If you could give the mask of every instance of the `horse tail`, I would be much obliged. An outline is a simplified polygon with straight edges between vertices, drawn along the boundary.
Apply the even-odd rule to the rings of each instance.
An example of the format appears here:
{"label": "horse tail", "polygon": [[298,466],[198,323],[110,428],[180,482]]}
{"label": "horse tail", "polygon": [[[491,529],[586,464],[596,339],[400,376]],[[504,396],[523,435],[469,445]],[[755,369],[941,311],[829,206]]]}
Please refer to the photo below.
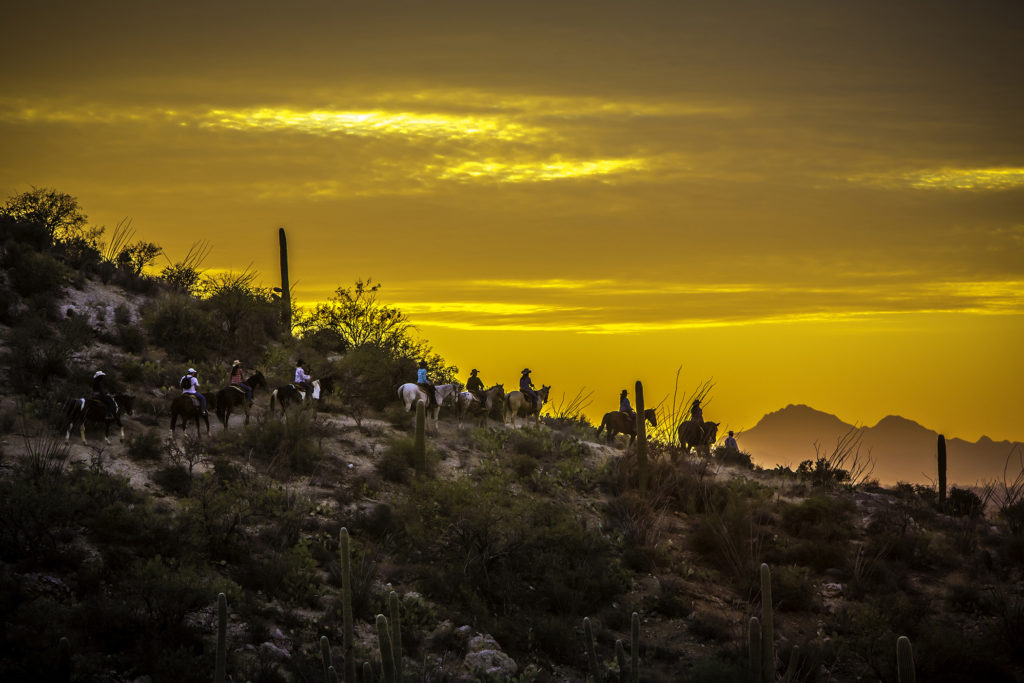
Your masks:
{"label": "horse tail", "polygon": [[602,420],[602,421],[596,432],[596,436],[600,436],[602,430],[606,427],[608,420],[607,414]]}

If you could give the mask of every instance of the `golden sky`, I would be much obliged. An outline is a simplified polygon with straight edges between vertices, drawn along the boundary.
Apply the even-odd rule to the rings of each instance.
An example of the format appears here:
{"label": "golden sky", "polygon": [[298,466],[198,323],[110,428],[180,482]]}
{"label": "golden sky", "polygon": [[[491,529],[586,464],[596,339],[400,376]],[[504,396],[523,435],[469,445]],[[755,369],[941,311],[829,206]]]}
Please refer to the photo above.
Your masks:
{"label": "golden sky", "polygon": [[200,239],[213,246],[205,266],[238,270],[251,266],[276,285],[277,227],[286,227],[297,299],[311,303],[360,277],[383,281],[382,300],[400,305],[447,360],[510,387],[526,365],[558,395],[594,390],[591,418],[617,406],[618,391],[642,379],[650,402],[669,394],[678,366],[684,390],[712,377],[716,383],[706,416],[738,431],[788,403],[805,403],[863,425],[895,412],[951,436],[1024,439],[1024,14],[1017,2],[504,2],[72,2],[68,0],[7,8],[0,43],[0,195],[49,186],[77,196],[93,222],[110,227],[131,216],[137,237],[156,241],[178,260]]}

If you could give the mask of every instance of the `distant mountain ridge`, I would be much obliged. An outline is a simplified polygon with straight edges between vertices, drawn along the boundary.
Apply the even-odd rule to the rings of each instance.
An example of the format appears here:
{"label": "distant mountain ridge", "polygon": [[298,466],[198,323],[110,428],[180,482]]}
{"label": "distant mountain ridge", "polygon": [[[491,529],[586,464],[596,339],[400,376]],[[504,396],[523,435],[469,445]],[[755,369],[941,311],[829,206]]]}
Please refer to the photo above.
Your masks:
{"label": "distant mountain ridge", "polygon": [[[779,464],[795,467],[802,461],[816,458],[815,443],[819,445],[822,455],[832,454],[840,438],[857,428],[832,415],[801,404],[792,404],[766,415],[752,428],[736,435],[740,448],[751,455],[756,464],[769,468]],[[937,445],[938,433],[899,415],[888,415],[872,427],[861,427],[860,454],[862,458],[871,457],[875,463],[872,477],[889,486],[899,481],[921,483],[937,481]],[[947,457],[947,477],[949,484],[970,485],[1002,478],[1008,456],[1014,455],[1009,469],[1013,477],[1019,470],[1019,455],[1024,452],[1024,442],[994,441],[985,435],[973,443],[946,435]]]}

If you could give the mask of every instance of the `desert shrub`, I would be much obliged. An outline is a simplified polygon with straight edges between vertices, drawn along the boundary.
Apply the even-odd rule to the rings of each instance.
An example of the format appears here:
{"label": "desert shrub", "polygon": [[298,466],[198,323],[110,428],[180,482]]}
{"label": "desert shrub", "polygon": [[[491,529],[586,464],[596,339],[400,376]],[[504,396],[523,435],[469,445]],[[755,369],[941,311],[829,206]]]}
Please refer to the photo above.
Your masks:
{"label": "desert shrub", "polygon": [[164,443],[161,435],[156,429],[148,429],[137,434],[128,436],[126,444],[126,453],[130,459],[137,461],[150,460],[159,460],[164,450]]}
{"label": "desert shrub", "polygon": [[187,495],[191,487],[191,478],[186,467],[179,464],[174,464],[160,469],[155,472],[153,476],[154,482],[166,491],[179,496]]}
{"label": "desert shrub", "polygon": [[751,676],[747,662],[735,656],[720,653],[719,655],[698,660],[694,664],[692,669],[687,673],[686,680],[690,683],[748,683]]}
{"label": "desert shrub", "polygon": [[[375,465],[375,470],[384,480],[399,483],[408,483],[415,460],[415,446],[414,439],[409,437],[396,437],[389,440]],[[425,458],[428,472],[433,469],[437,462],[439,457],[436,449],[428,445],[426,449]]]}
{"label": "desert shrub", "polygon": [[782,510],[780,527],[788,535],[780,535],[774,547],[765,557],[772,564],[798,564],[822,572],[832,569],[846,570],[848,562],[848,543],[853,536],[854,526],[852,518],[855,507],[852,501],[843,497],[818,494],[798,503],[785,505]]}
{"label": "desert shrub", "polygon": [[7,271],[8,279],[12,290],[24,298],[32,298],[37,302],[41,296],[48,300],[55,299],[61,292],[69,277],[66,267],[49,254],[17,246],[11,246],[3,257],[3,265]]}
{"label": "desert shrub", "polygon": [[752,459],[750,454],[733,448],[717,447],[713,450],[712,455],[722,464],[741,467],[747,469],[753,469]]}
{"label": "desert shrub", "polygon": [[5,342],[6,349],[2,359],[8,364],[11,387],[22,394],[52,384],[53,378],[68,377],[72,356],[92,340],[93,333],[87,322],[77,316],[57,321],[49,321],[36,315],[29,315],[9,330]]}
{"label": "desert shrub", "polygon": [[977,517],[982,514],[984,506],[982,500],[977,494],[970,490],[953,486],[950,490],[947,502],[950,513],[956,516]]}
{"label": "desert shrub", "polygon": [[119,346],[129,353],[141,353],[146,347],[147,341],[145,335],[142,330],[133,325],[125,324],[119,324],[116,328],[116,340]]}
{"label": "desert shrub", "polygon": [[717,613],[701,611],[697,611],[693,615],[688,625],[688,630],[696,637],[705,641],[724,643],[733,640],[737,635],[729,619]]}
{"label": "desert shrub", "polygon": [[[480,481],[458,480],[450,482],[426,480],[415,482],[408,498],[396,507],[396,515],[404,528],[400,552],[411,561],[420,563],[425,576],[424,589],[434,601],[445,602],[465,613],[506,615],[521,628],[528,614],[557,613],[567,618],[578,617],[588,604],[610,599],[626,587],[625,575],[614,559],[606,539],[582,525],[569,506],[520,493],[514,496],[510,490],[511,481],[496,473]],[[520,647],[528,629],[522,628],[516,637]]]}
{"label": "desert shrub", "polygon": [[772,571],[773,597],[779,611],[786,612],[797,612],[816,611],[820,606],[817,585],[807,567],[787,565],[773,567]]}
{"label": "desert shrub", "polygon": [[287,412],[281,420],[273,416],[257,415],[253,424],[241,430],[222,433],[215,443],[209,449],[212,455],[237,456],[241,454],[249,454],[254,462],[261,464],[271,473],[310,474],[321,459],[320,441],[327,433],[325,425],[316,419],[314,412],[304,407]]}
{"label": "desert shrub", "polygon": [[212,315],[198,306],[196,299],[186,294],[177,293],[165,295],[143,314],[143,326],[153,344],[163,349],[173,356],[198,360],[205,360],[209,356],[211,348],[211,340],[220,338],[223,334]]}
{"label": "desert shrub", "polygon": [[658,578],[658,589],[645,604],[645,608],[669,618],[686,618],[694,614],[694,601],[688,598],[685,587],[685,583],[680,579],[669,575]]}

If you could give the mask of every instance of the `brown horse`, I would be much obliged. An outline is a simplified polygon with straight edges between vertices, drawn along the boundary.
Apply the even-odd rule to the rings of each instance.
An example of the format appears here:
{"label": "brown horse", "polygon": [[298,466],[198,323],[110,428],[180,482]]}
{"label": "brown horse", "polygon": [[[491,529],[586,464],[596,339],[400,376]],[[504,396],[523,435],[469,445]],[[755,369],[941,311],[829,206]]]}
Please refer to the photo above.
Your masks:
{"label": "brown horse", "polygon": [[463,420],[467,414],[473,414],[480,418],[480,426],[486,426],[487,420],[494,406],[503,404],[505,396],[503,385],[497,384],[483,391],[485,398],[483,404],[478,397],[469,391],[461,391],[456,398],[457,403],[459,427],[463,427]]}
{"label": "brown horse", "polygon": [[[250,421],[250,402],[246,400],[245,392],[237,385],[229,385],[216,393],[216,413],[224,428],[228,428],[228,422],[234,407],[241,406],[244,412],[246,426]],[[248,385],[255,396],[255,389],[260,388],[266,389],[268,385],[264,375],[258,371],[243,381]]]}
{"label": "brown horse", "polygon": [[[598,436],[602,430],[606,430],[608,443],[611,443],[618,432],[630,436],[628,448],[634,443],[637,433],[635,416],[621,411],[613,411],[605,414],[600,425],[597,429]],[[645,409],[644,418],[653,426],[657,426],[655,409]]]}
{"label": "brown horse", "polygon": [[506,423],[510,422],[514,427],[516,416],[526,419],[532,416],[535,418],[535,424],[539,424],[539,417],[543,404],[547,401],[551,387],[544,384],[537,392],[541,402],[535,406],[521,391],[513,391],[507,394],[505,400],[503,418]]}
{"label": "brown horse", "polygon": [[98,397],[68,399],[63,405],[63,423],[67,425],[65,440],[69,439],[71,430],[77,427],[80,432],[83,444],[86,444],[85,429],[85,422],[101,422],[105,424],[105,441],[109,444],[109,432],[111,423],[116,423],[120,430],[120,441],[123,442],[125,438],[123,425],[120,418],[121,414],[133,415],[133,397],[126,394],[120,393],[113,396],[117,409],[111,414],[108,404]]}
{"label": "brown horse", "polygon": [[320,379],[315,379],[310,382],[313,389],[310,393],[296,384],[289,384],[279,387],[270,393],[270,410],[274,411],[276,401],[279,405],[283,417],[288,406],[292,404],[302,405],[308,402],[316,409],[319,400],[323,392]]}
{"label": "brown horse", "polygon": [[718,423],[705,421],[702,425],[686,419],[678,428],[678,433],[681,445],[684,451],[688,453],[692,447],[700,454],[709,455],[711,446],[717,439],[717,433]]}
{"label": "brown horse", "polygon": [[[208,436],[210,432],[209,415],[204,415],[199,406],[193,399],[193,394],[182,394],[172,400],[170,409],[171,415],[170,429],[173,434],[178,419],[180,416],[183,432],[186,428],[186,420],[190,417],[194,419],[197,432],[197,436],[201,434],[200,429],[200,418],[205,422]],[[208,401],[207,410],[215,408],[216,403],[216,395],[207,396]]]}

